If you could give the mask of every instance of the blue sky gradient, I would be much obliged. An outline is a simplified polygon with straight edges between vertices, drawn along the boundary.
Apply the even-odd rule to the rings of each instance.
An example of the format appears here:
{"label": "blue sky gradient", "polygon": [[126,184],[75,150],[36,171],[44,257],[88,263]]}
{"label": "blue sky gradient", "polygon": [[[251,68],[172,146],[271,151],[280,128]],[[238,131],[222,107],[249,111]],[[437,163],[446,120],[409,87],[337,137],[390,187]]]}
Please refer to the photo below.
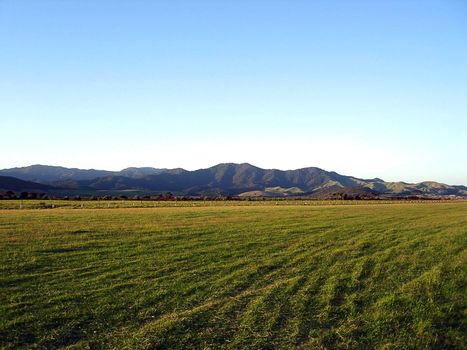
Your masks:
{"label": "blue sky gradient", "polygon": [[210,166],[220,162],[248,162],[262,167],[286,169],[313,166],[361,177],[411,181],[433,180],[454,184],[467,184],[467,0],[418,1],[174,1],[0,0],[0,150],[0,168],[40,163],[88,168],[120,169],[129,166],[179,167],[190,169]]}

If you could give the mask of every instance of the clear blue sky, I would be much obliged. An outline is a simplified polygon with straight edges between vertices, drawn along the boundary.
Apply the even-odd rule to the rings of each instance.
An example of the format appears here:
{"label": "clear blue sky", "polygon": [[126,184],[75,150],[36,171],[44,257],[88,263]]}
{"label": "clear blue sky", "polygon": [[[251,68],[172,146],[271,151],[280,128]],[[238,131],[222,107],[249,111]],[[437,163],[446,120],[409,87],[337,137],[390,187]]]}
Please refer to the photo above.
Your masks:
{"label": "clear blue sky", "polygon": [[129,166],[180,167],[191,169],[210,166],[220,162],[248,162],[262,167],[286,169],[313,166],[361,177],[411,181],[433,180],[454,184],[467,184],[467,0],[379,1],[237,1],[174,1],[0,0],[0,168],[40,163],[88,168],[118,169]]}

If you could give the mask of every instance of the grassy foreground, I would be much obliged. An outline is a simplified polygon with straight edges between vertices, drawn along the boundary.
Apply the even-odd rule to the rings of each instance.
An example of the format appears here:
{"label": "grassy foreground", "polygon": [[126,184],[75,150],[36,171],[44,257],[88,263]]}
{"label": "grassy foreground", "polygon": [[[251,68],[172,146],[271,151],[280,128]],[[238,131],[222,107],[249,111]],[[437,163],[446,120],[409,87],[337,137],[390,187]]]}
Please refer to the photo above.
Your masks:
{"label": "grassy foreground", "polygon": [[136,349],[349,349],[465,348],[467,327],[466,303],[467,287],[467,203],[406,204],[333,206],[279,205],[93,209],[0,209],[0,348]]}

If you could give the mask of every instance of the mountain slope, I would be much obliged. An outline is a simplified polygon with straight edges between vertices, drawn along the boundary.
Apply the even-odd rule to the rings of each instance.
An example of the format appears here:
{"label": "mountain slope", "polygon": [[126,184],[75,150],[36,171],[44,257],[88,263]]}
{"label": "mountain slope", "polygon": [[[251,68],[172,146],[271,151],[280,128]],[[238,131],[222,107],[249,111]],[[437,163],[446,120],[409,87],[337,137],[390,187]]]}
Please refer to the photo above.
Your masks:
{"label": "mountain slope", "polygon": [[53,187],[46,185],[29,181],[25,181],[14,177],[6,176],[0,176],[0,189],[3,190],[10,191],[8,190],[15,191],[46,191],[54,188]]}
{"label": "mountain slope", "polygon": [[451,186],[434,182],[426,182],[415,184],[385,182],[380,179],[361,179],[350,176],[346,176],[314,167],[285,171],[274,169],[262,169],[246,163],[241,164],[225,163],[208,168],[191,171],[180,169],[176,171],[168,171],[157,174],[144,176],[139,178],[131,178],[120,176],[109,176],[86,181],[78,181],[79,186],[97,189],[113,190],[135,189],[157,191],[170,191],[193,195],[206,194],[239,194],[251,191],[262,191],[284,195],[293,194],[286,190],[293,188],[295,193],[311,193],[321,190],[337,190],[349,187],[361,187],[370,189],[374,193],[385,193],[405,195],[414,194],[447,195],[467,195],[467,188],[463,186]]}
{"label": "mountain slope", "polygon": [[113,171],[89,169],[67,168],[59,166],[31,165],[31,166],[7,169],[0,170],[0,176],[10,176],[27,181],[33,181],[41,183],[50,183],[60,181],[75,181],[97,179],[95,178],[110,176],[124,176],[132,178],[137,178],[152,174],[157,174],[167,170],[167,169],[148,168],[150,167],[138,168],[134,167],[124,169],[120,171]]}
{"label": "mountain slope", "polygon": [[430,181],[413,184],[401,182],[385,182],[379,178],[371,179],[362,179],[350,176],[346,176],[314,167],[291,170],[264,169],[245,163],[240,164],[228,163],[222,163],[209,168],[192,171],[181,169],[128,168],[118,172],[114,172],[102,170],[92,170],[71,169],[59,167],[35,166],[1,170],[0,175],[6,173],[19,173],[25,178],[36,178],[57,188],[66,188],[76,190],[105,190],[109,191],[132,190],[155,192],[171,191],[178,194],[197,195],[249,195],[284,196],[303,195],[316,193],[331,194],[355,194],[354,188],[359,188],[362,194],[425,195],[454,195],[467,196],[467,186],[452,186]]}

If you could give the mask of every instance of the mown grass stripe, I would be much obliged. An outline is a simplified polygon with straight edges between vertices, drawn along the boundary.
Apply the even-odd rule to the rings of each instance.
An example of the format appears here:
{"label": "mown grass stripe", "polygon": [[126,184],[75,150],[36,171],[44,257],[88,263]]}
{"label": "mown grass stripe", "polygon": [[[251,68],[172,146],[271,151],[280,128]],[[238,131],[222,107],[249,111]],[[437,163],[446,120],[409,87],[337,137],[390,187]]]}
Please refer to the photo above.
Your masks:
{"label": "mown grass stripe", "polygon": [[0,347],[11,348],[219,349],[400,348],[461,348],[466,341],[466,317],[467,203],[442,203],[328,206],[290,205],[254,205],[169,208],[102,209],[0,210]]}

